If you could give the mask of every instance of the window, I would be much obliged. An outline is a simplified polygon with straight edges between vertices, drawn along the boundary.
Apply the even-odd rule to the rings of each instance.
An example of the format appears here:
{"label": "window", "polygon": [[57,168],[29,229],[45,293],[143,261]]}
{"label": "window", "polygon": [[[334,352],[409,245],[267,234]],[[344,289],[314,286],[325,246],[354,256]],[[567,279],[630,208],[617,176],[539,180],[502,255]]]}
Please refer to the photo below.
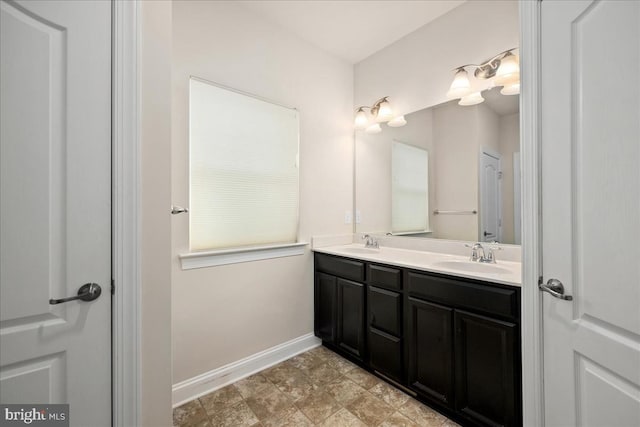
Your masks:
{"label": "window", "polygon": [[202,251],[293,243],[297,241],[298,217],[298,113],[295,109],[287,108],[192,77],[190,81],[190,215],[189,241],[191,251]]}
{"label": "window", "polygon": [[429,231],[428,198],[428,151],[399,141],[393,140],[392,145],[392,233],[397,234],[408,234]]}

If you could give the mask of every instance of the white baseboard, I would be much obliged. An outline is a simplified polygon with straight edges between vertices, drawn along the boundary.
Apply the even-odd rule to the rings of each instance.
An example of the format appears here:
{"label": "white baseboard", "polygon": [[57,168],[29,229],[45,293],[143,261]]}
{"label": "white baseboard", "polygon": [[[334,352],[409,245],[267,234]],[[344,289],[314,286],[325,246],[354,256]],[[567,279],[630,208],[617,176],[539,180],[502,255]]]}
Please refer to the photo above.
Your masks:
{"label": "white baseboard", "polygon": [[180,405],[235,382],[283,361],[320,345],[321,341],[311,333],[273,347],[237,361],[172,385],[172,399],[174,408]]}

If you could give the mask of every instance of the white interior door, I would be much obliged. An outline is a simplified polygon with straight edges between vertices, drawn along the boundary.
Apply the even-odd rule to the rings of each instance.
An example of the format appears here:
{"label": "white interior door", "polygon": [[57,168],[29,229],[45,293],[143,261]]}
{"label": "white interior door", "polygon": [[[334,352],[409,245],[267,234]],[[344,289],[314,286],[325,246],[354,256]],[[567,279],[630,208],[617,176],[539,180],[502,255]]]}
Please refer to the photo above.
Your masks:
{"label": "white interior door", "polygon": [[496,153],[489,153],[483,149],[480,159],[480,209],[481,227],[479,241],[487,242],[500,241],[501,237],[500,229],[501,223],[500,178],[501,180],[500,163],[500,156]]}
{"label": "white interior door", "polygon": [[543,292],[544,377],[545,422],[547,426],[640,426],[640,1],[566,1],[544,0],[542,4],[542,190],[543,260],[544,282],[552,278],[563,282],[565,295],[572,295],[573,300],[564,300]]}
{"label": "white interior door", "polygon": [[[0,402],[26,404],[69,403],[71,426],[109,426],[111,422],[111,227],[110,223],[111,187],[110,169],[111,141],[110,128],[111,88],[111,4],[107,1],[1,1],[1,70],[0,235],[1,251],[0,282]],[[52,305],[49,300],[76,295],[84,283],[97,283],[102,289],[102,296],[90,302],[76,301]]]}
{"label": "white interior door", "polygon": [[513,212],[514,218],[514,244],[519,245],[521,244],[521,236],[522,232],[521,225],[522,214],[521,207],[521,167],[520,152],[515,152],[513,155],[513,188],[514,196],[513,194],[514,202]]}

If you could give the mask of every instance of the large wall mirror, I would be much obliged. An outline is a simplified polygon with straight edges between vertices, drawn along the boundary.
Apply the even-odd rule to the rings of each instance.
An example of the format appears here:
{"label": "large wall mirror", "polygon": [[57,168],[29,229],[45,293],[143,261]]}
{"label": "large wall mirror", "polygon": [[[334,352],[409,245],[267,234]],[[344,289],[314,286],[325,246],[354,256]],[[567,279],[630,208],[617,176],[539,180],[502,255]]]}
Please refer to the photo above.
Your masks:
{"label": "large wall mirror", "polygon": [[520,194],[519,95],[500,95],[500,87],[483,92],[485,102],[471,106],[460,106],[455,100],[405,115],[407,125],[396,128],[385,126],[379,134],[356,133],[355,186],[356,233],[388,233],[405,236],[473,241],[497,241],[501,243],[520,244]]}

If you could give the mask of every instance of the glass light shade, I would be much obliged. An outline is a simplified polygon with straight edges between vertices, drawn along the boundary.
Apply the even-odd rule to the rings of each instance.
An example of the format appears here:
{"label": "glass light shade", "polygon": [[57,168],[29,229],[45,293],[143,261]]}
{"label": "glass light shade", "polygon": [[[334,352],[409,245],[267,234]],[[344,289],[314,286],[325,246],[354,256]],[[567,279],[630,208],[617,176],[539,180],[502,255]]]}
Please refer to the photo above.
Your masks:
{"label": "glass light shade", "polygon": [[400,127],[406,125],[407,123],[406,118],[405,120],[404,116],[397,116],[388,122],[387,125],[391,127]]}
{"label": "glass light shade", "polygon": [[355,128],[355,129],[360,130],[367,128],[369,124],[369,120],[366,113],[363,109],[364,108],[359,108],[357,112],[356,113],[354,122]]}
{"label": "glass light shade", "polygon": [[457,71],[453,81],[447,93],[447,97],[451,99],[457,98],[461,98],[471,93],[471,89],[467,71],[463,69]]}
{"label": "glass light shade", "polygon": [[519,82],[519,59],[517,55],[510,54],[502,59],[494,80],[496,85],[501,86],[506,86],[514,84]]}
{"label": "glass light shade", "polygon": [[390,120],[393,116],[393,114],[390,103],[386,100],[383,100],[378,106],[378,110],[376,116],[376,121],[379,122],[385,122]]}
{"label": "glass light shade", "polygon": [[520,86],[519,82],[506,86],[503,87],[500,92],[503,95],[516,95],[520,93]]}
{"label": "glass light shade", "polygon": [[458,103],[459,105],[464,106],[469,106],[479,104],[483,102],[484,102],[484,98],[482,96],[480,92],[474,92],[462,98],[461,99]]}
{"label": "glass light shade", "polygon": [[381,132],[382,130],[380,124],[376,123],[366,128],[365,132],[368,134],[376,134]]}

